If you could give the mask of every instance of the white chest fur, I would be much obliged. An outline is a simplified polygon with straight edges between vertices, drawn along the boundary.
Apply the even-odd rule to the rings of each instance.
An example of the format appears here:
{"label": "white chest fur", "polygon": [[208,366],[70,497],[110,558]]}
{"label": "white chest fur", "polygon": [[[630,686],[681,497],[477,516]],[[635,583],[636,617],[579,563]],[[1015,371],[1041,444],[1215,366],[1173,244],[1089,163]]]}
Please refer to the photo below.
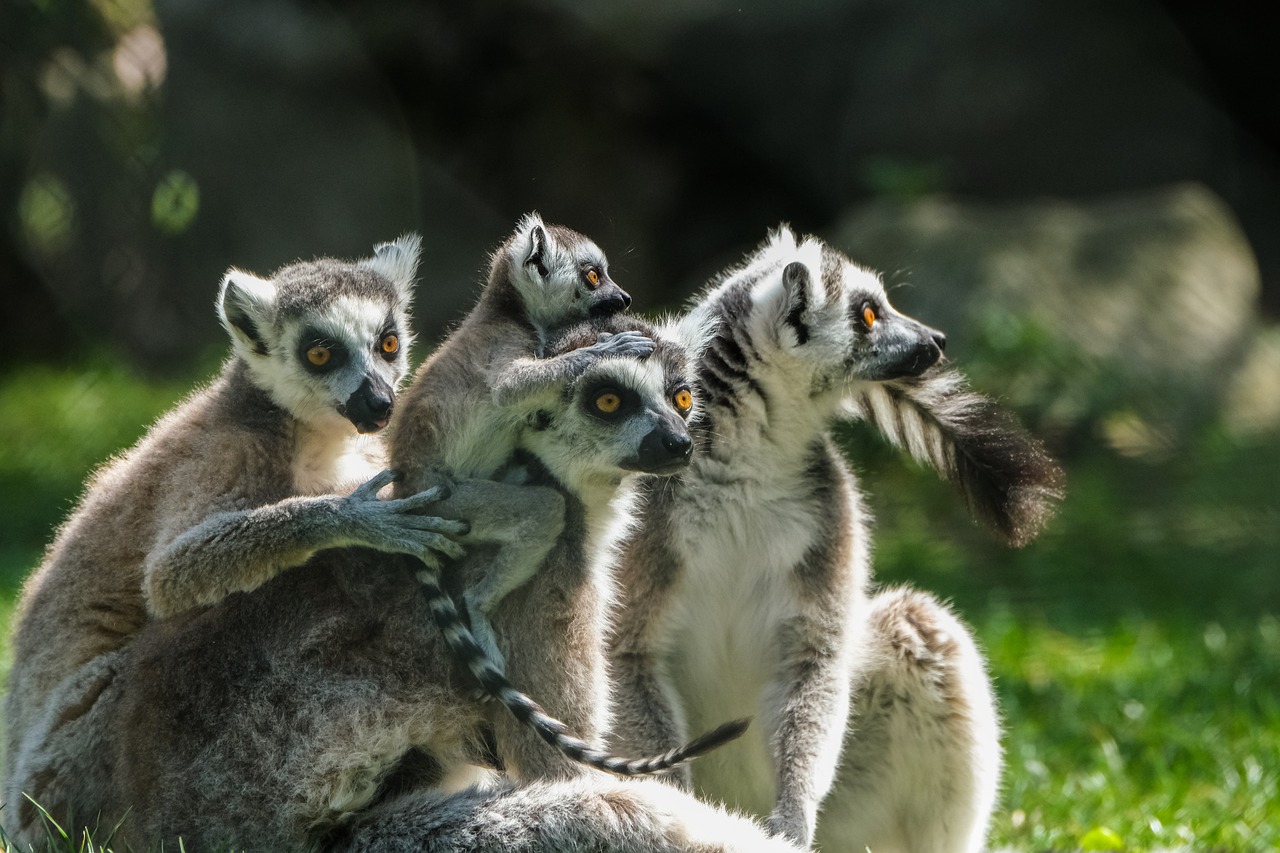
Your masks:
{"label": "white chest fur", "polygon": [[382,441],[374,435],[359,435],[350,430],[340,432],[300,426],[296,438],[293,474],[295,491],[301,495],[333,493],[345,494],[377,473],[386,465]]}
{"label": "white chest fur", "polygon": [[822,532],[801,480],[774,475],[765,478],[689,485],[674,516],[680,519],[676,538],[685,570],[667,617],[665,665],[685,709],[690,731],[702,731],[727,719],[751,715],[756,721],[743,739],[697,761],[692,769],[700,790],[733,806],[767,814],[774,801],[772,761],[768,745],[771,723],[765,716],[766,696],[779,689],[781,634],[805,606],[802,589],[792,572]]}

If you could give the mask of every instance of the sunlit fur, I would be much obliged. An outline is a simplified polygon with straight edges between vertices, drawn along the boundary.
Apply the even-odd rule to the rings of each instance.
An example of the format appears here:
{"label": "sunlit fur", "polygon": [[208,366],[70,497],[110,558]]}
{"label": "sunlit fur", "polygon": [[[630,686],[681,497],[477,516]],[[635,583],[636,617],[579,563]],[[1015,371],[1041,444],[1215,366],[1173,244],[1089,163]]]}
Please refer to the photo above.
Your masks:
{"label": "sunlit fur", "polygon": [[[218,293],[218,315],[231,336],[233,352],[217,379],[194,393],[158,421],[136,446],[94,472],[83,496],[24,589],[15,623],[13,668],[8,683],[4,799],[13,806],[2,813],[8,830],[24,839],[40,831],[38,815],[22,792],[64,818],[75,804],[62,796],[78,783],[61,769],[75,738],[62,730],[91,709],[115,673],[114,655],[152,620],[188,616],[235,593],[255,589],[324,548],[358,545],[406,554],[452,547],[442,532],[459,526],[416,513],[431,497],[399,502],[378,501],[376,492],[391,479],[375,477],[386,462],[379,438],[363,434],[337,411],[368,376],[386,391],[388,404],[407,367],[410,338],[408,312],[419,248],[417,236],[376,246],[373,256],[357,261],[326,259],[293,263],[264,279],[236,269],[225,275]],[[344,346],[348,360],[320,378],[300,365],[299,336],[306,327]],[[379,344],[387,330],[397,333],[400,351],[387,360]]]}
{"label": "sunlit fur", "polygon": [[[231,337],[236,355],[248,365],[253,381],[270,395],[274,402],[302,422],[345,433],[351,428],[336,408],[345,402],[368,374],[378,374],[394,389],[406,376],[413,333],[407,321],[421,239],[411,234],[392,243],[379,246],[373,257],[342,269],[329,260],[302,262],[286,267],[268,281],[234,268],[224,276],[217,301],[219,318]],[[309,327],[343,346],[349,357],[345,365],[319,376],[304,368],[298,348],[303,331]],[[395,329],[401,346],[394,359],[386,360],[378,347],[388,323]],[[255,334],[246,334],[246,318]]]}
{"label": "sunlit fur", "polygon": [[[931,824],[909,838],[931,838],[926,850],[968,850],[983,834],[998,776],[999,756],[994,708],[980,658],[963,627],[927,597],[912,608],[886,608],[884,597],[869,595],[869,521],[858,484],[826,432],[837,420],[870,405],[881,387],[926,388],[950,371],[934,365],[941,353],[942,335],[893,309],[879,278],[818,239],[799,237],[783,226],[739,266],[724,272],[697,298],[683,323],[716,331],[699,360],[699,451],[687,475],[645,492],[643,524],[619,550],[622,603],[611,652],[617,687],[617,745],[649,751],[728,715],[755,713],[757,722],[747,736],[694,764],[691,780],[701,794],[756,813],[798,843],[833,850],[860,850],[887,840],[860,834],[869,825],[840,824],[840,835],[827,836],[818,815],[825,798],[847,814],[861,813],[848,791],[869,786],[882,774],[944,774],[948,802],[930,801],[944,829]],[[946,425],[897,432],[905,447],[934,447],[924,461],[968,454],[974,445],[1024,448],[1044,466],[951,467],[963,488],[983,492],[1009,469],[1011,485],[1036,491],[1056,470],[1036,444],[991,405],[978,420],[929,412],[928,405],[954,395],[919,391],[892,396],[894,407],[916,411],[872,423]],[[859,742],[860,685],[883,684],[892,704],[878,742]],[[957,642],[941,643],[932,658],[911,658],[912,617],[945,624]],[[927,821],[898,787],[876,806],[888,810],[888,823]],[[877,761],[837,764],[846,738],[860,750]],[[947,694],[927,691],[946,672],[958,672],[962,687]],[[932,721],[922,729],[907,723],[918,714]],[[873,304],[876,321],[868,327],[863,311]]]}

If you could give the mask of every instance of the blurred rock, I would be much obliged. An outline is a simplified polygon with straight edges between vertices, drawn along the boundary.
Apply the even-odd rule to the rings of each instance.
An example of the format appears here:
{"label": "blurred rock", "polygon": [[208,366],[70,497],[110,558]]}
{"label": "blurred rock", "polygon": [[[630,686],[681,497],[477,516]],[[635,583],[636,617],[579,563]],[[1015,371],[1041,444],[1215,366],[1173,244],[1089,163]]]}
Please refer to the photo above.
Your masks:
{"label": "blurred rock", "polygon": [[[948,354],[963,365],[978,351],[995,353],[995,368],[1005,368],[1002,387],[1012,389],[1015,403],[1047,408],[1061,427],[1096,420],[1120,410],[1174,426],[1217,408],[1227,387],[1255,346],[1259,276],[1252,252],[1236,221],[1218,197],[1200,185],[1188,184],[1083,203],[1051,200],[1001,205],[932,198],[906,203],[872,203],[853,210],[826,234],[856,259],[884,272],[896,305],[949,333]],[[1276,402],[1273,391],[1258,390],[1268,402],[1247,404],[1251,412]],[[1030,377],[1040,367],[1060,376]],[[1270,358],[1266,349],[1253,360]]]}
{"label": "blurred rock", "polygon": [[1280,437],[1280,328],[1271,326],[1254,338],[1243,365],[1231,379],[1225,401],[1224,418],[1227,426],[1236,436],[1247,439],[1270,435]]}

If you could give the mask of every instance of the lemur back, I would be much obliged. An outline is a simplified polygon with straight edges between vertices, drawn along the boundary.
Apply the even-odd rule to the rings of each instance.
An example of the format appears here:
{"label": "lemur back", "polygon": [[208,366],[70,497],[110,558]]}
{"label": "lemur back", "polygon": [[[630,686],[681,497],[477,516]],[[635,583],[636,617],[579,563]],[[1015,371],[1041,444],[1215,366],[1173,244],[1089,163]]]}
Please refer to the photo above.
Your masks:
{"label": "lemur back", "polygon": [[[522,781],[597,776],[555,750],[496,703],[480,704],[471,695],[472,677],[453,661],[431,615],[432,598],[417,581],[418,560],[358,548],[318,552],[303,570],[283,573],[248,596],[231,596],[192,619],[151,622],[130,646],[116,653],[106,698],[57,734],[44,757],[56,764],[58,747],[87,729],[96,748],[74,753],[61,777],[81,786],[65,796],[110,824],[133,808],[115,841],[139,846],[181,835],[189,847],[207,843],[257,849],[323,849],[345,825],[403,792],[434,789],[493,750],[509,774]],[[543,402],[532,429],[522,432],[518,450],[533,482],[562,495],[565,529],[535,576],[500,603],[493,618],[512,665],[568,726],[596,747],[609,718],[602,632],[613,583],[601,558],[612,528],[628,515],[627,496],[635,472],[674,473],[686,465],[691,443],[684,421],[690,406],[683,346],[658,340],[648,358],[603,357]],[[85,764],[111,766],[111,785],[92,785],[70,770]],[[626,793],[618,789],[619,807],[625,813]]]}
{"label": "lemur back", "polygon": [[[610,651],[618,698],[617,748],[652,750],[677,741],[685,730],[747,703],[765,723],[751,736],[705,759],[692,769],[700,792],[769,818],[769,826],[804,847],[812,843],[819,806],[835,779],[849,711],[852,678],[878,640],[869,627],[869,520],[856,479],[827,434],[831,423],[856,408],[908,450],[958,483],[974,505],[1019,541],[1035,535],[1056,496],[1057,471],[1041,449],[988,401],[967,391],[955,372],[938,366],[945,340],[941,334],[893,310],[878,279],[817,239],[799,239],[783,227],[740,266],[725,273],[702,294],[682,322],[717,330],[697,365],[702,414],[692,428],[701,445],[686,477],[647,489],[642,523],[619,549],[622,597]],[[860,849],[856,839],[840,839],[833,849]]]}
{"label": "lemur back", "polygon": [[349,494],[345,493],[381,469],[385,454],[378,433],[390,417],[396,388],[407,370],[408,312],[419,243],[415,236],[378,246],[372,258],[351,262],[326,259],[291,264],[265,280],[234,268],[224,276],[216,306],[235,348],[219,376],[159,420],[136,446],[99,469],[22,592],[13,643],[14,664],[8,683],[4,799],[14,806],[4,814],[7,826],[19,816],[25,826],[33,814],[20,792],[40,798],[25,757],[70,711],[46,706],[56,687],[89,662],[124,646],[147,622],[216,603],[231,592],[253,589],[322,548],[356,544],[416,554],[435,547],[458,552],[441,534],[458,529],[458,524],[415,514],[433,495],[397,502],[377,501],[376,492],[391,481],[384,473]]}
{"label": "lemur back", "polygon": [[[545,563],[563,529],[565,504],[558,491],[524,485],[520,470],[508,471],[524,430],[578,377],[603,358],[649,355],[656,344],[631,321],[610,322],[612,317],[630,305],[630,297],[608,277],[606,257],[591,240],[565,227],[545,224],[536,214],[529,214],[492,257],[488,277],[477,306],[419,370],[404,399],[391,444],[393,467],[405,475],[398,487],[412,493],[450,477],[450,497],[438,510],[467,521],[470,530],[460,541],[469,546],[497,545],[471,566],[484,569],[460,584],[463,615],[447,592],[439,565],[428,564],[418,577],[432,599],[432,612],[453,653],[475,676],[483,689],[554,747],[584,764],[626,776],[665,770],[739,734],[742,726],[736,722],[652,758],[620,759],[589,747],[504,678],[505,663],[487,618],[505,597],[525,583]],[[590,327],[571,326],[592,316],[597,319]],[[509,482],[490,482],[505,471]],[[559,342],[548,349],[551,337],[560,335]]]}

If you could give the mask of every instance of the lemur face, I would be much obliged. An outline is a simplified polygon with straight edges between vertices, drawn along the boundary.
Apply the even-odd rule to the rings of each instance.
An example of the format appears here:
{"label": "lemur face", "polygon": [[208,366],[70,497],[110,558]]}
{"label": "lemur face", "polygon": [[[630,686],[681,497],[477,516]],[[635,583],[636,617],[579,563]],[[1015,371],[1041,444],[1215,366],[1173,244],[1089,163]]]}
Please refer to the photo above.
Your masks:
{"label": "lemur face", "polygon": [[274,402],[303,422],[338,429],[346,421],[360,433],[375,433],[387,425],[394,405],[396,391],[407,372],[410,335],[408,311],[419,248],[418,237],[412,236],[378,246],[373,257],[352,263],[327,259],[289,264],[267,281],[234,269],[224,276],[218,310],[238,355],[248,363],[254,382],[271,396]]}
{"label": "lemur face", "polygon": [[545,329],[591,317],[604,317],[626,310],[631,304],[631,297],[609,277],[607,259],[601,249],[587,237],[562,226],[544,224],[537,214],[530,214],[522,219],[506,247],[514,284],[534,325]]}
{"label": "lemur face", "polygon": [[[670,476],[688,465],[694,446],[686,424],[694,411],[693,384],[689,374],[687,353],[681,345],[657,336],[653,329],[621,321],[610,325],[610,330],[640,329],[655,338],[656,350],[645,358],[610,356],[602,358],[563,390],[556,409],[540,411],[531,421],[533,429],[527,431],[522,444],[542,459],[549,469],[570,488],[583,488],[592,483],[619,481],[628,471]],[[594,331],[578,345],[595,341]],[[589,328],[602,329],[598,323]]]}
{"label": "lemur face", "polygon": [[819,382],[879,381],[919,375],[939,361],[945,347],[945,335],[892,308],[879,277],[819,240],[809,239],[797,245],[793,236],[785,228],[762,253],[769,264],[752,294],[759,323],[767,327],[770,336],[789,357],[808,364]]}

